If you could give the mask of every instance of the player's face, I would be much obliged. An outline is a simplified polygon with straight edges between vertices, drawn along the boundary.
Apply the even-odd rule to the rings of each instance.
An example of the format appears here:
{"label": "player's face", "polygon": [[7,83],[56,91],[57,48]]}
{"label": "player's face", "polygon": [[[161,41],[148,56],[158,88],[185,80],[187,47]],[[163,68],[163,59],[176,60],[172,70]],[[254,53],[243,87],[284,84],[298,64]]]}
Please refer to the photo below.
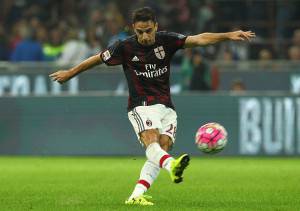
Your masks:
{"label": "player's face", "polygon": [[151,45],[155,43],[155,34],[157,30],[158,26],[158,24],[152,21],[139,21],[133,24],[133,28],[137,36],[138,40],[139,43],[146,46]]}

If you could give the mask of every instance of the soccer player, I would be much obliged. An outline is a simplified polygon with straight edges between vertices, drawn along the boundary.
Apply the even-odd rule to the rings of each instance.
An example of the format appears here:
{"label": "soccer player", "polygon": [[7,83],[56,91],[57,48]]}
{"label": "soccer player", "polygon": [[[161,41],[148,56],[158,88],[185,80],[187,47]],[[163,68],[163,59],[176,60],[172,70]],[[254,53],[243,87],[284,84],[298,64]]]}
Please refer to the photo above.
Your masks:
{"label": "soccer player", "polygon": [[203,33],[192,36],[187,36],[173,32],[157,31],[158,25],[155,15],[152,9],[148,7],[136,9],[133,13],[132,25],[135,33],[136,34],[122,41],[118,41],[110,46],[99,54],[92,56],[78,65],[68,70],[60,70],[49,75],[53,80],[62,83],[67,81],[82,72],[96,65],[104,63],[107,65],[122,65],[127,81],[129,90],[128,107],[128,117],[140,142],[145,148],[147,160],[142,168],[139,179],[131,195],[125,202],[126,204],[139,205],[153,205],[148,196],[144,194],[149,188],[157,177],[162,167],[169,171],[171,179],[174,183],[179,183],[183,181],[183,172],[188,165],[190,160],[189,155],[184,154],[175,160],[168,152],[174,143],[177,129],[177,116],[170,95],[170,84],[169,80],[170,72],[170,60],[177,50],[184,48],[189,48],[208,45],[227,40],[238,41],[249,40],[256,35],[250,31],[238,31],[223,33]]}

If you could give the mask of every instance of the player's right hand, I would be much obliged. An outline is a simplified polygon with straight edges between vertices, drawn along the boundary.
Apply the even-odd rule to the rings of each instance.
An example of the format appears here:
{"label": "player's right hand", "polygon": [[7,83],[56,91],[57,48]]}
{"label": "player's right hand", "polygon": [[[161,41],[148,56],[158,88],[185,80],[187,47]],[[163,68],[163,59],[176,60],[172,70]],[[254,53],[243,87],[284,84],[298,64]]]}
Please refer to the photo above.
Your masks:
{"label": "player's right hand", "polygon": [[55,72],[49,75],[50,78],[54,81],[56,81],[60,83],[63,83],[69,80],[69,78],[70,80],[72,76],[70,72],[71,71],[61,70],[56,72]]}

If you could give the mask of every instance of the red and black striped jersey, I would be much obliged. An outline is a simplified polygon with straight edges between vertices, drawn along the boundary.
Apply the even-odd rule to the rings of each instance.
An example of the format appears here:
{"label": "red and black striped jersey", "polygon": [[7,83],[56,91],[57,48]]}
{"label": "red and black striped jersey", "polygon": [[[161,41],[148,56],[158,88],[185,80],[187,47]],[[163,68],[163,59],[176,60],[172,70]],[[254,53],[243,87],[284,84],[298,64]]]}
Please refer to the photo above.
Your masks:
{"label": "red and black striped jersey", "polygon": [[141,45],[137,40],[137,36],[134,35],[122,41],[118,41],[100,53],[100,55],[104,63],[108,65],[122,65],[127,80],[129,91],[128,110],[132,110],[134,107],[142,105],[164,104],[168,107],[174,108],[170,94],[170,62],[172,57],[178,49],[183,48],[185,42],[186,36],[178,33],[161,31],[156,33],[154,45],[148,46]]}

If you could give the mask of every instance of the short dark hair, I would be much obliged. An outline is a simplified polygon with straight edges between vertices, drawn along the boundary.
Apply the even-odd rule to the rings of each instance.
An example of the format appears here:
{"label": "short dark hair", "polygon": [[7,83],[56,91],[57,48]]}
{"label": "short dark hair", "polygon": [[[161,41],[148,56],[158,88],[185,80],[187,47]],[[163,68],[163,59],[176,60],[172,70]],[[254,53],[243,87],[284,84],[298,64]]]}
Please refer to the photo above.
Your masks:
{"label": "short dark hair", "polygon": [[139,21],[151,21],[156,22],[155,12],[149,7],[144,7],[142,8],[136,9],[133,13],[132,18],[132,22],[135,23]]}

